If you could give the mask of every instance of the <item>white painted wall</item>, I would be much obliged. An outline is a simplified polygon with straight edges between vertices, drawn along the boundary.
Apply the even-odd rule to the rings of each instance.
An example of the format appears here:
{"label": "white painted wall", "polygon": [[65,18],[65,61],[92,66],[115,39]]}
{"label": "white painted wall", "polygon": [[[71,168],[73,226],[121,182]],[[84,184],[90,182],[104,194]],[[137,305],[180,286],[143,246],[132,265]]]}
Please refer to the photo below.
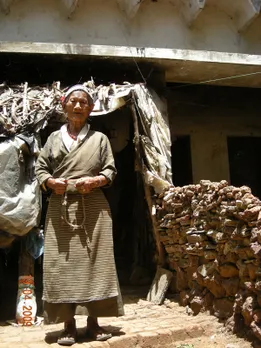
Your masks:
{"label": "white painted wall", "polygon": [[161,0],[157,2],[146,0],[142,3],[139,10],[133,20],[128,20],[117,4],[116,0],[82,0],[80,7],[76,9],[72,19],[68,19],[65,8],[60,0],[16,0],[12,5],[10,14],[6,15],[0,11],[0,41],[54,42],[127,46],[196,49],[246,53],[261,54],[261,16],[258,17],[245,33],[239,35],[235,23],[228,14],[221,9],[211,4],[204,9],[192,27],[188,28],[181,15],[178,0]]}

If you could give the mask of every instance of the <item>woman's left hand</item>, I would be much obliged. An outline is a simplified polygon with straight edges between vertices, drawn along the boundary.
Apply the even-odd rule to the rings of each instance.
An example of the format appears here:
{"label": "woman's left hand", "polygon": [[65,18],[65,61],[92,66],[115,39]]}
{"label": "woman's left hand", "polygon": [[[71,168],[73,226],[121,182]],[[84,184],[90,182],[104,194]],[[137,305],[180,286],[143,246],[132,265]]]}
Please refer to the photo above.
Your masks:
{"label": "woman's left hand", "polygon": [[83,177],[85,178],[81,178],[76,181],[75,186],[78,192],[82,194],[88,193],[94,188],[98,187],[97,182],[97,178],[93,177]]}

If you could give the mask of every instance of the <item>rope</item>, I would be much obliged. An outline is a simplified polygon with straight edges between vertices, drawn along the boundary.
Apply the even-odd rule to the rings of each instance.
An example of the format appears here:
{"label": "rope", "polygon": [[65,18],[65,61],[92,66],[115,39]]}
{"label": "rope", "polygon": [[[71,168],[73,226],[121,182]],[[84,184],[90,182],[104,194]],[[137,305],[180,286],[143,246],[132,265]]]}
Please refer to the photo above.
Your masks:
{"label": "rope", "polygon": [[67,209],[68,201],[67,193],[65,193],[62,198],[62,217],[68,225],[74,229],[84,228],[84,225],[86,221],[86,215],[85,206],[84,195],[82,195],[82,201],[83,215],[83,219],[82,223],[78,225],[72,224],[72,223],[68,221],[66,213],[67,213]]}
{"label": "rope", "polygon": [[196,85],[206,84],[208,83],[221,81],[233,79],[244,77],[261,74],[261,71],[257,72],[249,73],[245,74],[229,76],[221,78],[208,80],[195,83],[190,83],[178,86],[175,86],[171,88],[173,89],[177,89],[186,87]]}

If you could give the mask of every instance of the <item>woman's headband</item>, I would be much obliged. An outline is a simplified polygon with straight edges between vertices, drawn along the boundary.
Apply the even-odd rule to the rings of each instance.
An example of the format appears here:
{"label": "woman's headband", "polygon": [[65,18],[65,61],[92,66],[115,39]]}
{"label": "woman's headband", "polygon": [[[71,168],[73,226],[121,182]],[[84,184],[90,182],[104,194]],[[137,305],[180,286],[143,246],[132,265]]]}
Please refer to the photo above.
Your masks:
{"label": "woman's headband", "polygon": [[62,99],[62,103],[65,104],[67,100],[71,93],[73,93],[75,91],[82,91],[86,93],[88,97],[88,101],[92,103],[89,104],[94,104],[94,101],[92,96],[89,91],[84,85],[78,84],[73,86],[68,89],[67,90],[64,95]]}

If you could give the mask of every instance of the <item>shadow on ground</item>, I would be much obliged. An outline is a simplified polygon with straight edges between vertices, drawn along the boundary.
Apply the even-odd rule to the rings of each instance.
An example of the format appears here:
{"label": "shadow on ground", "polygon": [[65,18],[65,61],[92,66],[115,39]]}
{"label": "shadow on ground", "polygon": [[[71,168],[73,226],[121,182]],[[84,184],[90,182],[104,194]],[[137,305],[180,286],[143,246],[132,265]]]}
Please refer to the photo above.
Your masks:
{"label": "shadow on ground", "polygon": [[[46,334],[45,338],[45,342],[49,344],[52,344],[57,342],[58,337],[60,337],[61,336],[63,331],[61,330],[57,331],[53,331]],[[112,334],[113,337],[117,337],[125,335],[125,332],[121,331],[123,329],[120,327],[108,325],[107,326],[103,326],[104,329]],[[77,330],[77,342],[79,343],[90,342],[92,341],[88,336],[86,333],[86,328],[80,328],[78,329]]]}

